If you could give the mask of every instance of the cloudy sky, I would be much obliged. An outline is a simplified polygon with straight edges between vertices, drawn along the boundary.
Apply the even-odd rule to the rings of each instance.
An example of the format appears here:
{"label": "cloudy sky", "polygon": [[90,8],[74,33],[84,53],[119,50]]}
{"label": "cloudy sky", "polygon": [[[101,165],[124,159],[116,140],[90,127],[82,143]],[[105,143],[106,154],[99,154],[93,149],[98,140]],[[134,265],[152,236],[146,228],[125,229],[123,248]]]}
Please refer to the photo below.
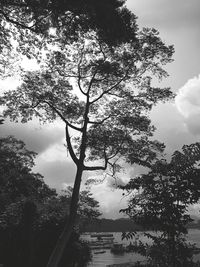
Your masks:
{"label": "cloudy sky", "polygon": [[[153,124],[157,127],[155,137],[166,144],[168,154],[176,149],[180,149],[183,144],[188,144],[200,140],[200,35],[200,0],[127,0],[127,6],[135,13],[138,18],[139,27],[153,27],[159,30],[161,38],[168,44],[173,44],[175,48],[174,61],[167,67],[170,77],[161,83],[161,85],[171,87],[172,91],[176,93],[175,101],[169,103],[157,105],[152,111],[151,116]],[[63,125],[56,123],[49,125],[41,125],[35,120],[27,124],[15,124],[8,121],[1,127],[1,135],[14,135],[24,141],[30,149],[38,152],[35,169],[42,174],[49,185],[55,187],[60,190],[66,186],[72,184],[75,172],[75,167],[68,154],[64,145],[64,129]],[[119,209],[125,205],[126,199],[122,197],[122,192],[113,189],[113,185],[114,181],[105,179],[104,183],[92,187],[95,198],[100,202],[105,217],[110,218],[115,218],[119,216]],[[8,81],[6,82],[0,82],[1,89],[16,86],[15,81]],[[131,170],[123,179],[128,182],[129,174],[133,175],[135,170]],[[194,208],[193,212],[197,212],[198,208]]]}

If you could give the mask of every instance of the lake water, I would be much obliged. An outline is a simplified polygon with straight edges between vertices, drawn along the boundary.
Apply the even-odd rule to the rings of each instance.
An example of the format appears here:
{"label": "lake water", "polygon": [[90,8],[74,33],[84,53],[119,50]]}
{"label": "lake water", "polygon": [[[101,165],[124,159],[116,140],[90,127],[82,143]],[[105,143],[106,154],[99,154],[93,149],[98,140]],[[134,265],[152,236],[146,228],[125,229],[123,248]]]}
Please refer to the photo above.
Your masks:
{"label": "lake water", "polygon": [[[110,249],[100,249],[106,252],[105,253],[99,254],[94,254],[95,250],[92,251],[93,255],[93,258],[91,263],[89,263],[88,267],[104,267],[110,264],[115,264],[126,263],[128,262],[133,263],[139,261],[143,261],[146,259],[145,258],[138,254],[134,253],[125,253],[122,255],[111,254]],[[193,230],[189,230],[188,237],[188,241],[191,243],[195,243],[197,247],[199,247],[200,249],[200,230],[196,229],[191,229]],[[114,237],[114,242],[123,243],[124,245],[128,245],[129,244],[131,240],[121,240],[121,233],[112,233]],[[149,240],[148,238],[144,236],[142,232],[138,232],[141,241],[148,242],[149,244]],[[81,237],[85,240],[91,240],[90,235],[91,234],[86,234]],[[196,255],[194,259],[200,261],[200,254]]]}

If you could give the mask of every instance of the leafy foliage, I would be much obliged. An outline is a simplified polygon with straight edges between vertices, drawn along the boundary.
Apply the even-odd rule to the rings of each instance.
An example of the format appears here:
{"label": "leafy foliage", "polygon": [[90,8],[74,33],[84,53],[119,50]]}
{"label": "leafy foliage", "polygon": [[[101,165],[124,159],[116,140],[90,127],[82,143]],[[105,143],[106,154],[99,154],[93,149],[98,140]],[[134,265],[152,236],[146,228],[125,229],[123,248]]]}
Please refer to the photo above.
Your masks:
{"label": "leafy foliage", "polygon": [[[169,88],[155,88],[152,84],[152,75],[160,79],[168,76],[163,66],[172,61],[173,47],[165,45],[160,38],[158,32],[153,29],[145,29],[137,32],[137,38],[121,45],[117,45],[114,49],[100,39],[94,31],[79,32],[78,37],[71,43],[66,42],[64,31],[59,31],[44,42],[40,42],[40,71],[26,73],[23,78],[23,83],[17,90],[6,92],[0,101],[6,105],[4,115],[16,121],[20,118],[23,123],[35,116],[44,122],[52,121],[58,118],[64,123],[66,131],[66,143],[71,157],[77,167],[77,171],[70,209],[70,216],[68,228],[72,232],[75,221],[78,205],[80,185],[83,171],[108,170],[110,175],[115,176],[119,172],[123,162],[133,163],[149,166],[155,159],[158,153],[163,151],[164,145],[150,139],[155,128],[151,124],[148,114],[154,104],[171,99],[173,95]],[[62,249],[55,249],[49,266],[57,266],[64,251],[69,234],[65,232],[67,237],[62,239]],[[85,164],[89,161],[98,161],[100,165]],[[77,134],[73,139],[71,130],[75,130]]]}
{"label": "leafy foliage", "polygon": [[[171,61],[173,50],[171,46],[167,47],[160,39],[156,30],[145,29],[138,33],[138,40],[118,47],[113,51],[107,44],[100,42],[94,32],[87,33],[79,36],[79,40],[71,45],[66,44],[61,36],[55,36],[55,47],[47,53],[46,58],[41,67],[41,71],[27,73],[24,77],[22,86],[15,91],[7,92],[1,100],[6,104],[7,108],[4,115],[16,121],[20,117],[23,123],[35,116],[46,122],[60,118],[66,125],[66,138],[69,151],[75,163],[77,164],[81,146],[81,138],[75,138],[76,144],[73,148],[68,128],[76,130],[82,136],[87,134],[87,139],[84,136],[86,161],[91,160],[103,160],[105,164],[96,169],[105,169],[108,165],[112,167],[118,156],[124,157],[128,162],[147,165],[156,157],[156,151],[162,151],[164,146],[158,142],[149,140],[148,137],[152,136],[154,128],[150,123],[148,113],[153,105],[159,101],[165,101],[173,97],[169,88],[160,89],[152,87],[150,75],[154,75],[160,78],[168,75],[162,66]],[[95,169],[85,166],[85,170],[91,170]]]}
{"label": "leafy foliage", "polygon": [[50,196],[56,193],[48,187],[43,181],[43,177],[39,174],[31,172],[31,168],[33,167],[34,163],[34,158],[36,155],[36,153],[26,149],[25,145],[22,141],[18,140],[11,136],[3,138],[0,139],[0,182],[1,190],[0,188],[1,210],[11,203],[17,203],[25,198],[36,199],[44,199]]}
{"label": "leafy foliage", "polygon": [[52,32],[56,31],[62,34],[62,40],[68,43],[78,39],[80,33],[85,33],[93,29],[97,34],[99,38],[107,43],[111,46],[115,46],[120,43],[135,39],[135,32],[137,28],[135,17],[125,6],[123,1],[119,0],[103,1],[86,1],[78,0],[74,1],[68,0],[53,0],[49,1],[27,0],[2,0],[0,3],[0,77],[2,78],[10,76],[15,77],[22,71],[21,66],[22,59],[27,59],[36,58],[39,62],[39,53],[42,43],[46,41],[46,37],[51,38]]}
{"label": "leafy foliage", "polygon": [[153,240],[153,246],[148,246],[142,251],[145,252],[149,251],[154,254],[148,255],[154,262],[155,266],[189,266],[192,261],[192,256],[194,252],[194,247],[187,244],[185,239],[181,236],[187,234],[187,226],[192,220],[188,212],[189,205],[197,203],[200,197],[200,179],[199,181],[200,171],[199,165],[200,157],[200,143],[196,143],[187,146],[183,146],[183,152],[175,151],[170,162],[163,160],[159,160],[153,164],[150,172],[141,176],[131,180],[127,185],[121,188],[130,191],[134,191],[133,195],[130,199],[128,208],[121,210],[126,213],[136,222],[144,227],[148,230],[161,231],[158,235],[147,234],[147,236]]}
{"label": "leafy foliage", "polygon": [[[101,214],[98,209],[99,209],[99,202],[93,198],[93,196],[91,192],[87,189],[87,190],[80,191],[79,201],[78,208],[78,213],[79,217],[83,220],[86,219],[87,221],[90,220],[97,219]],[[73,188],[69,186],[64,192],[63,198],[66,198],[67,201],[67,198],[69,203],[69,199],[71,199],[73,191]]]}
{"label": "leafy foliage", "polygon": [[[53,247],[62,229],[64,224],[68,218],[69,206],[71,196],[69,194],[57,195],[56,191],[51,189],[44,183],[43,178],[40,174],[34,174],[31,170],[34,165],[34,158],[37,154],[28,150],[23,142],[11,136],[0,139],[0,207],[0,234],[1,238],[0,243],[0,262],[4,262],[9,267],[16,263],[19,266],[45,266]],[[81,261],[85,264],[90,258],[90,251],[86,244],[80,241],[78,237],[72,237],[71,246],[68,251],[69,255],[68,262],[70,264]],[[97,218],[100,214],[98,211],[98,202],[94,200],[90,192],[84,191],[80,195],[80,215],[84,220],[88,219]]]}
{"label": "leafy foliage", "polygon": [[133,239],[134,235],[135,237],[136,232],[123,232],[121,238],[123,239],[121,240],[128,239],[126,240],[130,239]]}
{"label": "leafy foliage", "polygon": [[79,31],[87,32],[89,29],[95,30],[100,38],[110,44],[115,44],[128,41],[135,38],[135,32],[136,28],[135,21],[135,17],[124,5],[124,1],[119,0],[103,1],[84,1],[78,0],[74,1],[70,0],[53,0],[49,1],[25,0],[17,0],[13,1],[5,0],[0,2],[0,19],[12,24],[21,29],[27,30],[38,33],[47,34],[50,27],[55,27],[59,30],[64,30],[65,35],[65,39],[70,40],[77,38]]}

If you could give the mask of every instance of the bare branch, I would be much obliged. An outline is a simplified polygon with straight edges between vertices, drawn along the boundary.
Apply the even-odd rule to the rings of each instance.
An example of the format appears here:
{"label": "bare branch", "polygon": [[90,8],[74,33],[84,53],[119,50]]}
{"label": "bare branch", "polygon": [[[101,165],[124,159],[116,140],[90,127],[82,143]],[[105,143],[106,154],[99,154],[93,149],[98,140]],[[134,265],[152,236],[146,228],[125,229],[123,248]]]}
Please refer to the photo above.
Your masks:
{"label": "bare branch", "polygon": [[122,98],[123,100],[124,97],[114,93],[109,92],[106,94],[110,95],[120,98]]}
{"label": "bare branch", "polygon": [[97,125],[101,125],[102,124],[107,120],[113,116],[115,115],[109,115],[109,116],[100,121],[95,121],[97,122],[93,121],[90,121],[89,119],[88,123]]}
{"label": "bare branch", "polygon": [[107,75],[100,79],[96,78],[95,79],[96,82],[102,82],[106,80],[108,77],[108,73]]}
{"label": "bare branch", "polygon": [[116,150],[114,154],[109,157],[108,156],[108,160],[110,160],[117,156],[117,155],[120,151],[122,148],[124,142],[126,138],[126,134],[123,139],[121,141],[119,145],[117,150]]}
{"label": "bare branch", "polygon": [[71,141],[70,135],[68,130],[68,126],[67,123],[65,128],[66,132],[66,141],[69,152],[72,159],[77,166],[79,163],[79,161],[75,154],[72,146]]}
{"label": "bare branch", "polygon": [[101,42],[97,36],[96,39],[100,49],[101,54],[102,53],[104,60],[104,62],[107,58],[105,52],[103,50],[103,46],[102,48]]}
{"label": "bare branch", "polygon": [[92,85],[98,70],[98,69],[97,67],[93,74],[88,87],[87,95],[89,95],[90,91],[92,87]]}
{"label": "bare branch", "polygon": [[42,101],[41,100],[39,101],[34,105],[31,106],[31,108],[35,109]]}
{"label": "bare branch", "polygon": [[[97,66],[93,74],[88,87],[88,91],[87,93],[89,96],[89,93],[91,89],[93,82],[98,71],[98,67]],[[106,60],[106,57],[103,51],[100,43],[99,42],[100,50],[102,53],[104,58],[103,62],[107,61]],[[102,81],[107,78],[105,77],[102,79],[101,78]]]}
{"label": "bare branch", "polygon": [[81,50],[81,55],[78,65],[78,85],[79,89],[83,95],[87,96],[87,93],[84,92],[81,85],[81,80],[83,77],[81,75],[81,65],[83,58],[83,52],[84,46]]}
{"label": "bare branch", "polygon": [[84,170],[89,171],[105,170],[106,170],[107,166],[106,165],[104,166],[91,166],[93,167],[88,166],[84,166]]}
{"label": "bare branch", "polygon": [[89,103],[93,104],[103,97],[104,95],[109,93],[123,81],[126,79],[128,72],[128,70],[125,75],[116,83],[108,89],[102,92],[99,96],[100,97],[98,97]]}
{"label": "bare branch", "polygon": [[108,162],[109,164],[108,159],[106,153],[106,148],[104,145],[104,159],[105,161],[104,166],[91,166],[93,167],[88,166],[84,166],[84,170],[90,171],[101,170],[106,170],[107,168]]}
{"label": "bare branch", "polygon": [[51,108],[63,121],[64,123],[65,121],[66,125],[77,131],[81,132],[83,131],[82,128],[77,127],[72,124],[67,120],[65,118],[59,110],[50,103],[48,101],[44,100],[43,103],[45,103],[51,107]]}
{"label": "bare branch", "polygon": [[108,163],[108,159],[106,158],[105,157],[105,162],[104,166],[84,166],[84,170],[89,171],[106,170],[107,168]]}
{"label": "bare branch", "polygon": [[0,10],[0,14],[2,14],[7,21],[11,23],[24,29],[27,29],[35,32],[35,31],[32,27],[31,25],[31,27],[21,23],[9,17],[8,14],[7,15],[4,11]]}

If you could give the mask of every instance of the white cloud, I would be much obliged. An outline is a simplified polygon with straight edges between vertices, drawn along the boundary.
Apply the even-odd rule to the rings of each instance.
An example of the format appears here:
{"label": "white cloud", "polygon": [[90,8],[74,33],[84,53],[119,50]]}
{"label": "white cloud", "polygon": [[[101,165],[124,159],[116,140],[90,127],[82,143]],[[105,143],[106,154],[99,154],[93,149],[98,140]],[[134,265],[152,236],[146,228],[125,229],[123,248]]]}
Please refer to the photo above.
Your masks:
{"label": "white cloud", "polygon": [[19,86],[21,85],[21,81],[19,77],[7,77],[6,79],[0,80],[0,92],[1,94],[6,91],[9,90],[14,90]]}
{"label": "white cloud", "polygon": [[103,211],[103,217],[115,219],[116,218],[123,217],[123,216],[122,212],[120,215],[119,210],[124,208],[127,207],[127,198],[123,197],[122,192],[123,194],[123,191],[118,189],[113,189],[111,188],[108,180],[105,180],[104,182],[98,185],[92,186],[91,191],[92,192],[94,197],[100,204],[100,209],[102,213]]}
{"label": "white cloud", "polygon": [[22,59],[21,64],[20,64],[23,69],[27,71],[34,71],[39,70],[40,66],[39,68],[39,64],[38,64],[36,59],[30,59],[25,56],[23,56]]}
{"label": "white cloud", "polygon": [[198,76],[188,80],[185,85],[181,88],[179,90],[175,100],[175,103],[178,110],[182,115],[184,117],[184,121],[190,132],[195,135],[199,135],[200,133],[200,119],[199,121],[200,115],[200,75]]}
{"label": "white cloud", "polygon": [[73,185],[73,183],[76,171],[76,167],[74,163],[66,159],[68,158],[63,158],[63,160],[58,160],[50,161],[46,160],[42,157],[38,157],[36,160],[36,166],[34,167],[34,171],[37,172],[41,173],[44,177],[45,182],[51,187],[56,188],[58,191],[63,190],[66,184],[71,185]]}
{"label": "white cloud", "polygon": [[149,1],[143,0],[127,0],[126,4],[136,15],[146,23],[151,26],[154,26],[151,24],[155,24],[159,26],[163,26],[167,28],[186,27],[191,26],[199,22],[199,10],[200,4],[199,0],[186,1],[178,0],[174,1],[162,0],[153,0]]}
{"label": "white cloud", "polygon": [[64,147],[65,142],[64,140],[62,141],[61,139],[61,142],[57,142],[54,144],[53,144],[40,154],[39,157],[40,159],[46,162],[51,162],[60,161],[62,162],[66,160],[69,160],[69,154],[65,146]]}
{"label": "white cloud", "polygon": [[23,140],[27,146],[27,148],[32,150],[40,154],[44,153],[48,149],[56,144],[59,144],[62,148],[62,149],[66,151],[65,147],[64,146],[65,141],[63,140],[64,136],[64,129],[62,124],[56,121],[53,123],[51,123],[43,125],[36,119],[34,119],[24,124],[20,123],[16,123],[10,122],[7,118],[4,123],[5,124],[1,125],[1,129],[0,136],[3,136],[12,135],[19,139]]}

